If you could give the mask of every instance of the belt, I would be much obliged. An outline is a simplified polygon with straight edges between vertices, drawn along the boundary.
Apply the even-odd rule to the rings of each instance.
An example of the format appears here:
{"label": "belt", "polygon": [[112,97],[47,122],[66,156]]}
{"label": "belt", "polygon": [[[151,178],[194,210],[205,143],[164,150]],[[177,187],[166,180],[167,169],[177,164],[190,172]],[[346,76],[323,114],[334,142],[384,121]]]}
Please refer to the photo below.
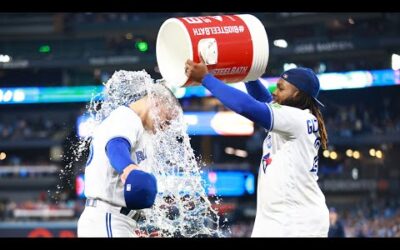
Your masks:
{"label": "belt", "polygon": [[113,210],[133,219],[133,220],[138,221],[141,216],[141,212],[139,210],[135,210],[129,209],[125,207],[120,207],[112,205],[110,203],[97,199],[86,198],[85,206],[92,207],[103,207],[110,208]]}

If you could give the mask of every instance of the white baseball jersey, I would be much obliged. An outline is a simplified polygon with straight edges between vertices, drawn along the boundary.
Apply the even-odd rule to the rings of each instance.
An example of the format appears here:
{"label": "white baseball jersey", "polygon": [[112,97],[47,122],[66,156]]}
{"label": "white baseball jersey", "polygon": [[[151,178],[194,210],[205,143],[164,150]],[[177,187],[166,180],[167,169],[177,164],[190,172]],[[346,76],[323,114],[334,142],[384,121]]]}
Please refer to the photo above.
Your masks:
{"label": "white baseball jersey", "polygon": [[271,111],[272,126],[267,132],[267,136],[263,144],[263,155],[259,169],[257,193],[257,210],[252,237],[327,237],[329,226],[329,212],[325,202],[325,198],[317,182],[318,162],[318,150],[320,146],[320,138],[317,119],[308,109],[304,110],[272,103],[267,105]]}
{"label": "white baseball jersey", "polygon": [[106,145],[108,141],[114,138],[119,137],[125,138],[131,145],[131,158],[136,164],[142,167],[142,170],[146,170],[147,157],[146,138],[147,137],[140,118],[134,111],[127,107],[121,106],[116,109],[103,121],[95,129],[93,133],[88,163],[85,169],[85,196],[89,198],[100,199],[116,206],[126,207],[124,196],[124,186],[117,171],[112,167],[106,154]]}

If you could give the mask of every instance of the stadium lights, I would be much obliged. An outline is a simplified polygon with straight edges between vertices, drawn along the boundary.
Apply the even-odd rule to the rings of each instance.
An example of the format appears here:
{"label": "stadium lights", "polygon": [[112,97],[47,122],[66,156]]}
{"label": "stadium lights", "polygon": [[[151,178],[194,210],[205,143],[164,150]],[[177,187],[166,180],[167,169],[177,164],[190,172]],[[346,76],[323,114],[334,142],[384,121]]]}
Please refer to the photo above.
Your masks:
{"label": "stadium lights", "polygon": [[346,150],[346,154],[348,157],[352,157],[353,155],[353,150],[352,149],[348,149]]}
{"label": "stadium lights", "polygon": [[235,150],[235,155],[239,157],[246,158],[248,155],[247,151],[238,149]]}
{"label": "stadium lights", "polygon": [[234,149],[231,147],[226,147],[225,149],[225,153],[228,154],[234,154],[235,153],[235,149]]}
{"label": "stadium lights", "polygon": [[226,147],[225,149],[225,153],[230,155],[234,155],[239,157],[246,158],[248,155],[247,151],[239,149],[235,149],[231,147]]}
{"label": "stadium lights", "polygon": [[3,102],[7,102],[11,101],[13,94],[14,93],[10,90],[7,90],[7,92],[6,90],[2,96],[2,100]]}
{"label": "stadium lights", "polygon": [[383,154],[381,150],[377,150],[376,153],[376,157],[380,159],[383,157]]}
{"label": "stadium lights", "polygon": [[11,61],[11,57],[8,55],[6,55],[0,54],[0,63],[7,63]]}
{"label": "stadium lights", "polygon": [[330,151],[329,150],[325,150],[323,151],[323,155],[325,158],[329,158],[330,154]]}
{"label": "stadium lights", "polygon": [[369,151],[370,156],[375,157],[376,155],[376,150],[373,148],[372,147]]}
{"label": "stadium lights", "polygon": [[274,40],[273,45],[274,43],[274,46],[282,48],[287,48],[288,46],[288,44],[286,40],[282,39],[276,39],[278,40]]}
{"label": "stadium lights", "polygon": [[133,38],[133,34],[131,33],[127,33],[125,36],[126,39],[128,40],[132,40]]}
{"label": "stadium lights", "polygon": [[400,55],[396,54],[392,54],[391,61],[392,69],[395,70],[399,70],[400,68]]}
{"label": "stadium lights", "polygon": [[361,156],[359,151],[355,150],[353,153],[353,158],[357,159],[361,158],[359,157]]}
{"label": "stadium lights", "polygon": [[320,64],[319,62],[318,73],[324,73],[325,72],[327,67],[326,64],[321,62]]}
{"label": "stadium lights", "polygon": [[43,45],[39,47],[39,52],[42,53],[50,53],[51,51],[51,47],[48,45]]}
{"label": "stadium lights", "polygon": [[6,159],[7,156],[5,152],[1,152],[0,155],[0,160],[2,160]]}
{"label": "stadium lights", "polygon": [[145,52],[148,51],[148,43],[144,41],[138,41],[135,43],[135,47],[141,52]]}
{"label": "stadium lights", "polygon": [[351,174],[353,179],[356,180],[358,179],[359,172],[357,168],[353,168]]}
{"label": "stadium lights", "polygon": [[373,148],[372,147],[369,151],[369,153],[371,157],[375,157],[379,159],[383,158],[383,154],[381,150],[377,150]]}
{"label": "stadium lights", "polygon": [[336,160],[338,156],[336,152],[334,151],[332,151],[332,153],[331,151],[329,155],[332,160]]}

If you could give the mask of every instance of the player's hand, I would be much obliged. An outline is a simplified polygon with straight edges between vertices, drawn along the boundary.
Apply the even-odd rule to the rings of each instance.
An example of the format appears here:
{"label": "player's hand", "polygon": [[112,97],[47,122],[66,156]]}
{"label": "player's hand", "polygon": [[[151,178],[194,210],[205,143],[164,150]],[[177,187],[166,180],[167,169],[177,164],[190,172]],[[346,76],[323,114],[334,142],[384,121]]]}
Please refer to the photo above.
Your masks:
{"label": "player's hand", "polygon": [[205,75],[208,74],[208,70],[202,58],[200,57],[201,62],[200,63],[196,63],[189,59],[186,61],[185,66],[185,73],[188,77],[190,79],[194,81],[194,82],[201,83]]}
{"label": "player's hand", "polygon": [[123,171],[123,172],[120,177],[123,184],[125,184],[126,180],[126,179],[131,171],[137,169],[139,169],[139,166],[134,164],[130,164],[130,165],[126,167]]}

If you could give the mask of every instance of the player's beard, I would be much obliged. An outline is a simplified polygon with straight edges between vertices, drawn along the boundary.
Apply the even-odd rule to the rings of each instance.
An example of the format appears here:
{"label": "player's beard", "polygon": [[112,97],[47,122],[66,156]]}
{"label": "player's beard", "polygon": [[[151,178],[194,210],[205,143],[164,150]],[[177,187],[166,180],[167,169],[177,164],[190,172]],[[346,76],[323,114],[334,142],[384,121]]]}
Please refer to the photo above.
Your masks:
{"label": "player's beard", "polygon": [[299,101],[298,102],[298,98],[294,97],[291,97],[289,98],[288,98],[279,102],[280,105],[282,105],[294,107],[298,107]]}

